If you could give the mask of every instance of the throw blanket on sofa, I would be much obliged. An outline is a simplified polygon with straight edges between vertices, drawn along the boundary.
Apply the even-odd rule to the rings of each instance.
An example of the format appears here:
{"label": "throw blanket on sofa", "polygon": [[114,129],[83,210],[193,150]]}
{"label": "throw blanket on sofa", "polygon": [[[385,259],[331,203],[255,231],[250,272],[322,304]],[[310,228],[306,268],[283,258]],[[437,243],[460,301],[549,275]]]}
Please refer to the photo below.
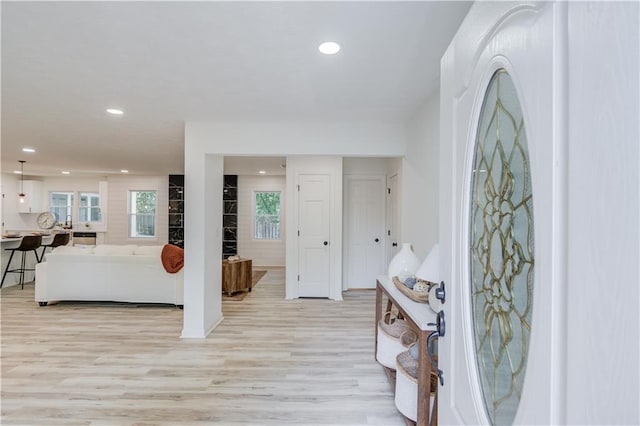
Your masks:
{"label": "throw blanket on sofa", "polygon": [[174,245],[169,244],[165,244],[162,250],[161,254],[161,258],[163,266],[168,273],[176,273],[182,269],[184,264],[184,249]]}

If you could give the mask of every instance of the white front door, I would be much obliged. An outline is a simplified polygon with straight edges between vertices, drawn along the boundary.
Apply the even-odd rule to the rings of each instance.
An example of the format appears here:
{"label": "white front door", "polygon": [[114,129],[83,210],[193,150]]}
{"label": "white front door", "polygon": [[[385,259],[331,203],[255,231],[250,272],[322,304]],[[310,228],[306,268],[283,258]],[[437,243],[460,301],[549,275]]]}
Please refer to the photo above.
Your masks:
{"label": "white front door", "polygon": [[299,232],[298,236],[299,240],[299,263],[298,267],[299,297],[330,297],[330,252],[331,248],[330,233],[330,191],[331,185],[330,174],[299,174],[298,218]]}
{"label": "white front door", "polygon": [[364,177],[360,176],[346,176],[345,182],[346,246],[345,288],[375,288],[376,276],[386,273],[385,244],[385,176]]}
{"label": "white front door", "polygon": [[563,342],[562,281],[564,234],[562,227],[563,203],[562,163],[555,160],[565,141],[559,128],[564,118],[561,93],[554,91],[561,79],[564,57],[556,52],[558,18],[567,4],[520,4],[496,2],[475,3],[442,60],[441,80],[440,245],[442,278],[446,286],[446,302],[443,306],[446,328],[439,340],[439,367],[443,372],[444,385],[440,388],[438,410],[439,424],[556,424],[562,422],[564,376],[562,372],[566,350]]}

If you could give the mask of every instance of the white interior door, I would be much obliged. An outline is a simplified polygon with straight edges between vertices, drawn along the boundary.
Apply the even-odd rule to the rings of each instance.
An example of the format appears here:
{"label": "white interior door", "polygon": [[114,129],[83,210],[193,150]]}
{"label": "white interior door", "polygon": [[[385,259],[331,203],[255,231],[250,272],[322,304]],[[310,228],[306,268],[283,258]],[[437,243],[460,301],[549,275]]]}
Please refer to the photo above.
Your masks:
{"label": "white interior door", "polygon": [[379,176],[364,177],[360,176],[346,176],[345,189],[346,235],[346,257],[345,280],[346,288],[375,288],[376,277],[386,272],[385,249],[385,176]]}
{"label": "white interior door", "polygon": [[298,199],[299,253],[298,257],[299,263],[298,267],[299,297],[330,297],[330,252],[331,248],[330,233],[331,226],[330,221],[330,193],[331,185],[330,174],[300,174],[298,187],[299,195]]}
{"label": "white interior door", "polygon": [[400,249],[400,216],[399,193],[399,188],[398,175],[394,173],[388,180],[387,207],[387,233],[386,237],[387,243],[387,258],[385,263],[388,265],[391,260],[397,253]]}
{"label": "white interior door", "polygon": [[447,290],[443,311],[447,327],[439,341],[439,366],[444,375],[444,386],[440,388],[438,410],[439,424],[562,424],[564,376],[561,372],[565,353],[561,311],[563,254],[557,249],[564,246],[561,218],[563,213],[561,171],[555,157],[565,142],[557,127],[563,120],[562,98],[554,89],[559,82],[564,57],[554,57],[559,12],[567,5],[549,3],[531,4],[481,2],[474,4],[442,60],[441,81],[441,185],[440,220],[441,274]]}

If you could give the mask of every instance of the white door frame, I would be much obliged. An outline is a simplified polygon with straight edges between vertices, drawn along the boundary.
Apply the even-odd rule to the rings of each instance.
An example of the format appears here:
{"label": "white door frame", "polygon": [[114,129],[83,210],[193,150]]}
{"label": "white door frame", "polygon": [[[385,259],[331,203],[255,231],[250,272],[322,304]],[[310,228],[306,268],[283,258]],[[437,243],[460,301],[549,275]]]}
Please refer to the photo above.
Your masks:
{"label": "white door frame", "polygon": [[[401,210],[400,187],[400,181],[401,177],[399,172],[395,172],[388,176],[387,181],[386,214],[386,227],[387,227],[385,236],[386,246],[386,264],[389,264],[391,260],[400,249],[401,243]],[[392,179],[395,179],[395,188],[393,188]],[[396,235],[392,235],[395,227]],[[394,241],[396,244],[395,248],[393,245]]]}

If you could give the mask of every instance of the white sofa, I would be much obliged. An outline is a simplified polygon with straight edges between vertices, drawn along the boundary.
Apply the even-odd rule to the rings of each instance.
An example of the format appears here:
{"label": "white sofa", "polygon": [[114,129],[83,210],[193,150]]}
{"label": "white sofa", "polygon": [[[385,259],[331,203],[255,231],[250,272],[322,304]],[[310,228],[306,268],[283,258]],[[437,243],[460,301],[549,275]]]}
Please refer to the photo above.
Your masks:
{"label": "white sofa", "polygon": [[35,301],[44,306],[51,301],[105,301],[143,303],[157,303],[172,304],[183,307],[183,270],[173,274],[166,272],[162,264],[161,255],[163,246],[105,245],[99,245],[95,247],[79,247],[61,246],[46,255],[46,261],[36,265]]}

